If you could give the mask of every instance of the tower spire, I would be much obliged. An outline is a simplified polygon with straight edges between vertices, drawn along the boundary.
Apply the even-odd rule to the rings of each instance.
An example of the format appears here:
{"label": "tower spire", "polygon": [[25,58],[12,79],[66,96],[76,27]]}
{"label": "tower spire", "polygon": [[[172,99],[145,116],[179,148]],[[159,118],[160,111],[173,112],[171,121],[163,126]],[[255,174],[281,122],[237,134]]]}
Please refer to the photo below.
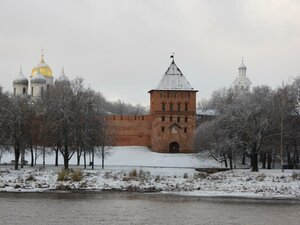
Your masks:
{"label": "tower spire", "polygon": [[44,48],[42,46],[41,51],[41,63],[45,63],[44,58]]}

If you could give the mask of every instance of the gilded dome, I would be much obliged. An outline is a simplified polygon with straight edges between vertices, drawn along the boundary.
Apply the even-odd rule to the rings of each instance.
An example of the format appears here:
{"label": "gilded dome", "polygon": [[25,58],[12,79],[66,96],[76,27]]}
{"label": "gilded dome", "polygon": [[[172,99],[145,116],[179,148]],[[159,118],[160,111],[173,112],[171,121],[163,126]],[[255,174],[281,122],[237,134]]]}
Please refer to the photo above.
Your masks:
{"label": "gilded dome", "polygon": [[42,56],[40,63],[36,66],[36,67],[32,69],[31,77],[34,77],[37,73],[38,72],[45,77],[52,77],[52,71],[48,64],[45,63],[43,55]]}

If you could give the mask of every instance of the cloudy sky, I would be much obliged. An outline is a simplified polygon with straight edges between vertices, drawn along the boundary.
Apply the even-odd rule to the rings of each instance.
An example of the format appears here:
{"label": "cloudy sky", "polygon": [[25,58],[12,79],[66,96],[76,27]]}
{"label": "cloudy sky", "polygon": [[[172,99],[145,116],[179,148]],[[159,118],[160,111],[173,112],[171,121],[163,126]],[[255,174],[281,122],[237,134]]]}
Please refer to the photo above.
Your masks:
{"label": "cloudy sky", "polygon": [[283,82],[287,82],[300,73],[300,1],[296,0],[157,0],[55,0],[0,0],[0,84],[7,90],[12,90],[12,81],[18,72],[21,65],[26,76],[30,75],[32,69],[40,60],[41,48],[45,48],[45,60],[51,67],[55,77],[59,76],[63,65],[67,76],[72,79],[78,76],[83,77],[87,85],[102,93],[110,100],[118,99],[135,104],[140,103],[148,106],[149,98],[147,91],[156,87],[170,63],[170,55],[175,51],[175,61],[194,88],[199,90],[198,99],[209,97],[213,90],[229,86],[238,74],[238,67],[243,56],[248,70],[248,76],[254,85],[267,84],[275,88]]}

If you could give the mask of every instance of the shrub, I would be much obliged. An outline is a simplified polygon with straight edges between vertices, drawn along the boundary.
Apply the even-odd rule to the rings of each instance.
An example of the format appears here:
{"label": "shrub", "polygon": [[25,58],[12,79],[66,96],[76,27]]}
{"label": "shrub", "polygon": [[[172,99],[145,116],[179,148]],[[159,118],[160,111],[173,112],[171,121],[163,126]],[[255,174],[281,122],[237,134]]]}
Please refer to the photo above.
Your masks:
{"label": "shrub", "polygon": [[294,171],[293,172],[291,176],[294,180],[300,180],[300,173],[298,173]]}
{"label": "shrub", "polygon": [[194,174],[194,179],[203,179],[207,178],[208,174],[204,172],[198,172]]}
{"label": "shrub", "polygon": [[258,174],[256,178],[257,181],[263,181],[266,177],[267,176],[263,173],[259,174]]}
{"label": "shrub", "polygon": [[83,175],[81,170],[76,170],[72,172],[71,178],[73,181],[77,181],[77,182],[82,180],[82,177]]}
{"label": "shrub", "polygon": [[136,169],[134,168],[131,172],[130,170],[129,177],[137,177],[138,174]]}
{"label": "shrub", "polygon": [[26,179],[26,181],[36,181],[36,179],[31,173]]}
{"label": "shrub", "polygon": [[67,170],[63,169],[58,173],[58,177],[57,180],[60,181],[66,181],[70,180],[75,181],[81,181],[82,179],[82,171],[80,170],[72,170],[74,169]]}
{"label": "shrub", "polygon": [[60,181],[65,181],[70,179],[69,176],[70,170],[68,170],[62,169],[59,173],[58,171],[58,176],[57,180]]}

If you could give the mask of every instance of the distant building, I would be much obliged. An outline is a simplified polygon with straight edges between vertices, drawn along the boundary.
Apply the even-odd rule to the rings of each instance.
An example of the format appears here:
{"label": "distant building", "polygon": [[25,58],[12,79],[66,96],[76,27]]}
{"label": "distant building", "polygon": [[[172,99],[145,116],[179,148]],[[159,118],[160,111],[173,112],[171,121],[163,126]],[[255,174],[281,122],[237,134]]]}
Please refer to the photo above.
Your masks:
{"label": "distant building", "polygon": [[244,64],[243,59],[241,64],[238,69],[239,71],[239,76],[235,79],[233,84],[235,93],[240,94],[250,91],[250,87],[251,83],[249,79],[246,75],[247,68]]}
{"label": "distant building", "polygon": [[[29,81],[23,73],[22,68],[21,68],[19,73],[15,79],[13,81],[13,90],[14,96],[26,96],[30,95],[32,99],[33,98],[41,97],[44,93],[47,89],[48,90],[51,85],[54,85],[54,78],[52,72],[52,71],[49,65],[45,63],[44,58],[43,54],[41,58],[41,59],[37,66],[33,68],[30,77]],[[59,81],[64,80],[68,80],[67,76],[64,74],[64,70],[62,70],[62,74],[61,75],[57,80]]]}

